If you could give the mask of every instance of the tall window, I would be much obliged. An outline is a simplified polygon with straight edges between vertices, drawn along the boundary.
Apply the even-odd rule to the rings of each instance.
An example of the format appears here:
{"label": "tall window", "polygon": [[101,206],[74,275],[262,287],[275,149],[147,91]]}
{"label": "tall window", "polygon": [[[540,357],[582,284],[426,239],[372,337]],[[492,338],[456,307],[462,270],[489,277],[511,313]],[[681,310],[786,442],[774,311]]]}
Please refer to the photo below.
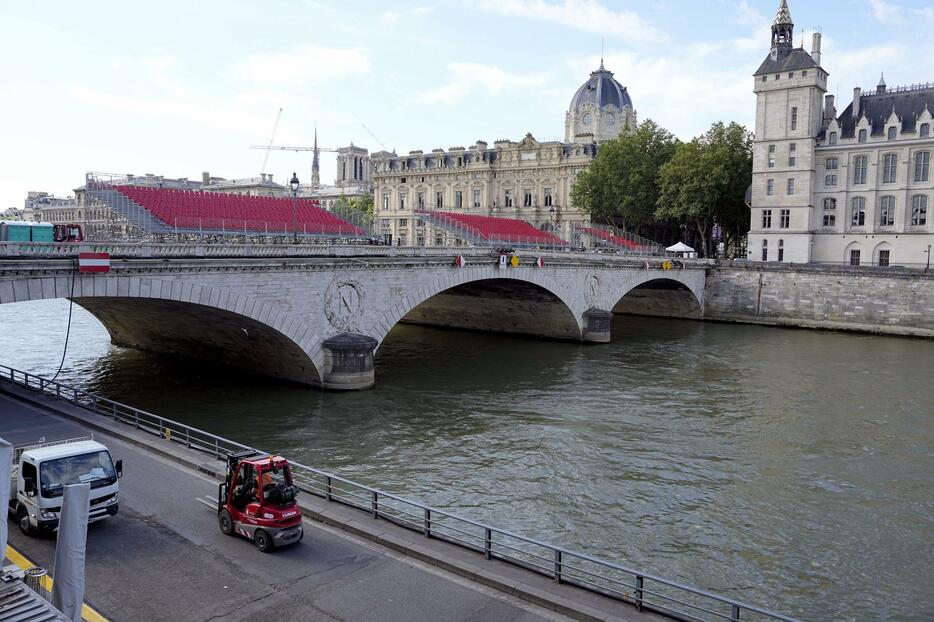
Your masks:
{"label": "tall window", "polygon": [[790,209],[782,209],[780,212],[780,228],[788,229],[790,225]]}
{"label": "tall window", "polygon": [[443,191],[436,191],[436,208],[438,209],[442,209],[443,207]]}
{"label": "tall window", "polygon": [[763,262],[768,261],[768,240],[764,239],[762,242],[761,259]]}
{"label": "tall window", "polygon": [[915,157],[915,167],[914,182],[925,182],[929,180],[930,156],[930,152],[918,152]]}
{"label": "tall window", "polygon": [[887,139],[888,141],[892,141],[896,140],[897,134],[897,129],[895,126],[891,126],[888,128],[887,135]]}
{"label": "tall window", "polygon": [[533,203],[533,195],[531,190],[524,190],[523,203],[524,207],[531,207]]}
{"label": "tall window", "polygon": [[865,226],[865,198],[861,197],[856,197],[852,199],[851,216],[851,226],[856,227],[860,227]]}
{"label": "tall window", "polygon": [[798,107],[792,107],[791,112],[791,130],[797,130],[798,111]]}
{"label": "tall window", "polygon": [[478,209],[481,205],[481,189],[475,189],[472,191],[473,201],[473,207]]}
{"label": "tall window", "polygon": [[383,197],[382,209],[384,210],[388,210],[390,206],[390,195],[388,194],[384,194]]}
{"label": "tall window", "polygon": [[883,183],[895,183],[897,174],[897,154],[886,154],[884,157]]}
{"label": "tall window", "polygon": [[767,182],[767,195],[769,196],[773,196],[774,194],[774,179],[768,179]]}
{"label": "tall window", "polygon": [[787,181],[787,194],[790,195],[794,195],[795,193],[795,179],[790,177]]}
{"label": "tall window", "polygon": [[839,163],[838,158],[834,157],[825,159],[825,167],[828,171],[831,170],[837,170]]}
{"label": "tall window", "polygon": [[399,209],[401,210],[405,210],[406,208],[406,201],[407,197],[406,193],[400,193],[399,198]]}
{"label": "tall window", "polygon": [[771,228],[772,210],[768,209],[762,210],[762,228],[767,229]]}
{"label": "tall window", "polygon": [[796,145],[797,144],[793,143],[789,145],[789,149],[788,166],[790,167],[794,167],[796,163]]}
{"label": "tall window", "polygon": [[418,192],[417,195],[417,205],[418,209],[424,209],[425,205],[425,196],[424,192]]}
{"label": "tall window", "polygon": [[782,262],[784,257],[784,244],[782,239],[781,238],[778,242],[778,258],[777,258],[779,262]]}
{"label": "tall window", "polygon": [[831,132],[829,137],[829,141],[830,145],[834,145],[838,144],[838,134],[835,132]]}
{"label": "tall window", "polygon": [[455,208],[463,208],[463,192],[459,190],[455,192]]}
{"label": "tall window", "polygon": [[886,267],[890,265],[890,250],[879,250],[879,258],[878,265],[881,267]]}
{"label": "tall window", "polygon": [[504,207],[513,207],[513,200],[512,191],[506,190],[504,194]]}
{"label": "tall window", "polygon": [[868,134],[866,129],[861,129],[858,134],[858,142],[862,143],[866,143],[867,142]]}
{"label": "tall window", "polygon": [[868,160],[867,156],[856,156],[854,163],[854,184],[866,184]]}
{"label": "tall window", "polygon": [[895,198],[891,196],[886,196],[881,198],[880,204],[879,223],[880,226],[890,226],[894,225],[895,205]]}
{"label": "tall window", "polygon": [[825,176],[825,187],[835,187],[837,183],[837,175],[833,173],[830,173]]}
{"label": "tall window", "polygon": [[774,168],[775,164],[775,157],[776,145],[772,144],[768,147],[768,168]]}
{"label": "tall window", "polygon": [[920,125],[919,133],[920,137],[928,137],[930,134],[930,124],[926,123]]}
{"label": "tall window", "polygon": [[860,257],[861,253],[859,249],[854,249],[850,251],[850,266],[860,266]]}
{"label": "tall window", "polygon": [[544,206],[549,207],[553,205],[553,201],[552,188],[544,188]]}
{"label": "tall window", "polygon": [[837,202],[836,198],[823,198],[823,210],[835,210],[836,208]]}
{"label": "tall window", "polygon": [[928,197],[926,195],[917,195],[912,198],[912,205],[911,226],[922,226],[927,224]]}

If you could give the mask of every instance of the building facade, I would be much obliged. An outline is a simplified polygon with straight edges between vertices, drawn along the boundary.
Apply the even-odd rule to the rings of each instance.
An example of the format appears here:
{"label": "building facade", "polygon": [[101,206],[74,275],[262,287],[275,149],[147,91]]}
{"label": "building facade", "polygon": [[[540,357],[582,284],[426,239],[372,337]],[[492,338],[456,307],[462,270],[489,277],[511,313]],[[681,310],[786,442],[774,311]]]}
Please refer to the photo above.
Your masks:
{"label": "building facade", "polygon": [[461,241],[454,235],[433,227],[418,217],[417,212],[431,210],[520,219],[574,243],[577,227],[589,223],[589,217],[571,203],[570,192],[577,175],[585,169],[596,155],[598,144],[635,127],[636,115],[625,87],[618,83],[602,64],[575,93],[565,119],[566,141],[539,142],[529,133],[521,141],[499,140],[490,145],[482,140],[466,148],[435,149],[428,153],[418,150],[402,155],[382,150],[371,155],[375,218],[378,234],[393,244],[415,246],[459,245]]}
{"label": "building facade", "polygon": [[786,0],[782,1],[772,29],[771,52],[754,76],[757,104],[751,206],[751,229],[747,243],[750,260],[804,263],[843,263],[855,265],[925,265],[929,262],[934,233],[930,210],[934,207],[934,179],[931,168],[934,140],[931,130],[934,107],[934,83],[889,89],[883,79],[871,93],[854,88],[853,101],[838,115],[834,95],[826,95],[828,74],[821,64],[821,34],[815,32],[810,53],[792,46],[793,24]]}

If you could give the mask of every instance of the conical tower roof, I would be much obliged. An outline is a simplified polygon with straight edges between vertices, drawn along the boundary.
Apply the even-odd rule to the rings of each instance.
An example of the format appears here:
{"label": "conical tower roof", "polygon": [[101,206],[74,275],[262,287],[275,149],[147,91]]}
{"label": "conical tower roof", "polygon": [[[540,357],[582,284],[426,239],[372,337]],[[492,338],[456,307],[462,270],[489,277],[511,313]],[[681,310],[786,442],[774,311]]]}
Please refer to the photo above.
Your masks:
{"label": "conical tower roof", "polygon": [[788,5],[787,0],[782,0],[775,19],[772,26],[787,25],[793,25],[793,22]]}

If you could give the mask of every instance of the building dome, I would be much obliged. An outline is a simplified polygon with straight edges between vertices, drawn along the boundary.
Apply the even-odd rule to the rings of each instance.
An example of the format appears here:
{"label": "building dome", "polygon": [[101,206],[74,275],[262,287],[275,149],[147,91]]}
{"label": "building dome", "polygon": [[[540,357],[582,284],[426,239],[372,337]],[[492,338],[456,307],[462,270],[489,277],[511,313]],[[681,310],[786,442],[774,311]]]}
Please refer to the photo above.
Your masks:
{"label": "building dome", "polygon": [[626,107],[632,108],[633,104],[626,88],[613,77],[613,73],[605,69],[602,64],[599,69],[591,73],[590,77],[577,91],[572,99],[569,110],[570,114],[580,110],[588,104],[596,108],[605,108],[612,105],[621,110]]}
{"label": "building dome", "polygon": [[613,73],[604,68],[602,60],[599,69],[591,73],[590,78],[574,93],[566,118],[566,142],[577,142],[581,143],[600,142],[618,137],[624,131],[633,130],[636,126],[636,117],[632,101],[626,88],[613,77]]}

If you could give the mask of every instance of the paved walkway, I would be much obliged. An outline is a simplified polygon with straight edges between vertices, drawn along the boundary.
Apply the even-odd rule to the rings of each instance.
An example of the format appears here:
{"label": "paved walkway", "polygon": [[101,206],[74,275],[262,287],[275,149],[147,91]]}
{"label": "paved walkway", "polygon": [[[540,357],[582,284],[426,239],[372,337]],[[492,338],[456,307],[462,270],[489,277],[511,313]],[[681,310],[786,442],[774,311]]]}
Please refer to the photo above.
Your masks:
{"label": "paved walkway", "polygon": [[[488,561],[473,552],[367,516],[356,510],[309,495],[301,496],[302,507],[315,521],[306,520],[306,537],[299,545],[263,556],[248,540],[222,536],[216,524],[216,515],[194,500],[200,496],[216,494],[216,481],[205,475],[224,467],[204,454],[132,429],[80,408],[0,381],[0,436],[16,444],[66,438],[91,432],[125,463],[119,516],[89,526],[86,601],[112,620],[252,620],[271,613],[282,620],[521,620],[566,620],[562,613],[578,619],[656,622],[667,619],[572,586],[557,585],[545,577],[499,561]],[[41,565],[50,566],[54,555],[54,539],[25,538],[10,521],[11,544]]]}

